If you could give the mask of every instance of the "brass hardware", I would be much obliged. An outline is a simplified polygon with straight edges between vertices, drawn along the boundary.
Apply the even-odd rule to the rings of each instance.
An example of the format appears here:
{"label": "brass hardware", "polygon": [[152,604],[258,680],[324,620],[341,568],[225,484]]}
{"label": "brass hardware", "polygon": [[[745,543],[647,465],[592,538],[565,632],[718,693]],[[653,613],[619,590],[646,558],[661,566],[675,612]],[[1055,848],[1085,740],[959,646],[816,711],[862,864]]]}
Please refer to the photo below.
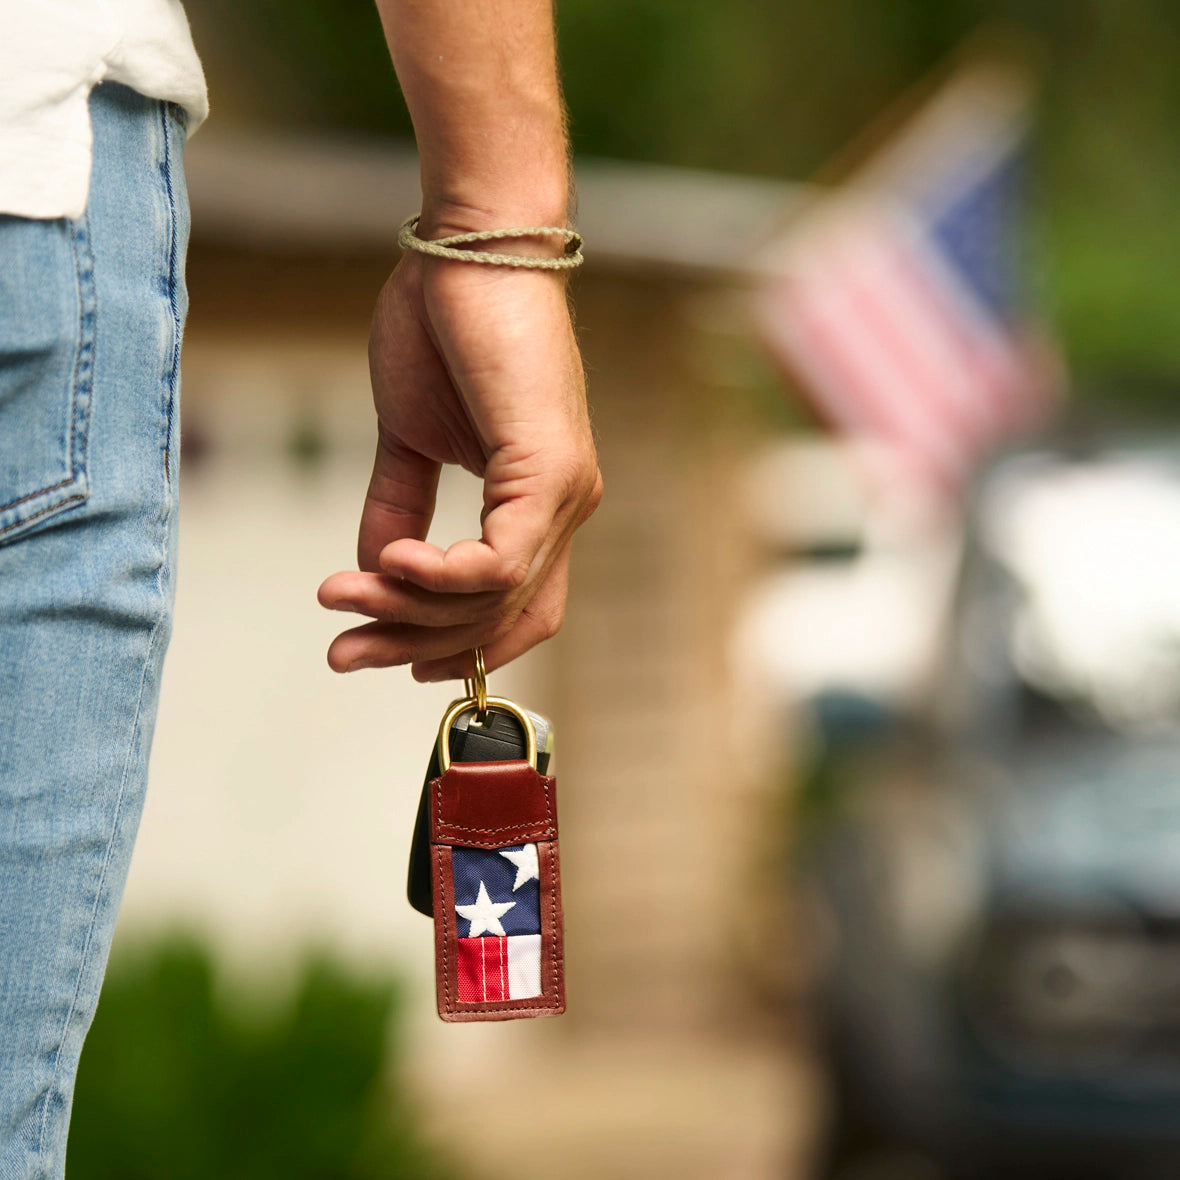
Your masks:
{"label": "brass hardware", "polygon": [[[494,697],[484,697],[485,714],[488,708],[500,709],[512,715],[522,726],[526,740],[526,760],[536,770],[538,759],[538,746],[535,726],[530,715],[516,703],[504,698]],[[478,714],[479,704],[475,695],[453,702],[442,718],[437,741],[437,754],[440,774],[445,774],[451,764],[449,748],[449,732],[454,721],[466,711],[475,710]]]}
{"label": "brass hardware", "polygon": [[487,719],[487,692],[486,671],[482,647],[476,646],[472,651],[474,670],[474,677],[470,679],[465,679],[464,683],[467,696],[475,699],[477,703],[476,716],[475,720],[482,725]]}

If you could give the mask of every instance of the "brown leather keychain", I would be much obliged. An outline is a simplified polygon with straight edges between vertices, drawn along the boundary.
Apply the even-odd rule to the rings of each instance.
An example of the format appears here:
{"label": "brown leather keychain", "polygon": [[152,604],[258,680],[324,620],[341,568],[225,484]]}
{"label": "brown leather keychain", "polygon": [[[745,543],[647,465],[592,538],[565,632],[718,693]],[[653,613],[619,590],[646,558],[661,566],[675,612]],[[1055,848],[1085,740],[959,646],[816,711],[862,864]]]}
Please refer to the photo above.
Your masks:
{"label": "brown leather keychain", "polygon": [[[538,772],[537,734],[531,714],[509,699],[487,696],[481,650],[475,649],[475,680],[468,683],[468,696],[451,703],[440,724],[436,753],[439,774],[427,782],[431,895],[435,932],[436,991],[440,1018],[449,1022],[500,1020],[562,1014],[565,1008],[562,915],[555,778]],[[490,761],[451,761],[452,725],[470,712],[469,728],[506,714],[518,723],[523,734],[525,758]]]}

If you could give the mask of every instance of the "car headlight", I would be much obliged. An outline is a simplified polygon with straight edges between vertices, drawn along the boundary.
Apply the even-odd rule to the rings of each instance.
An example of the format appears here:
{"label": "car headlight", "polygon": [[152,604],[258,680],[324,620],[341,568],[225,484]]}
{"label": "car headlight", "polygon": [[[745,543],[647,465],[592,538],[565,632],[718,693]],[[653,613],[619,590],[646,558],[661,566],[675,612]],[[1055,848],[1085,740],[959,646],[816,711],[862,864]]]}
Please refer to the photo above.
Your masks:
{"label": "car headlight", "polygon": [[1005,1057],[1034,1055],[1050,1063],[1065,1064],[1097,1056],[1106,1059],[1133,1051],[1146,1031],[1158,1032],[1173,1025],[1180,1034],[1180,938],[1156,938],[1132,912],[1096,916],[1060,917],[1011,915],[990,921],[965,977],[966,1008],[978,1035],[993,1049]]}

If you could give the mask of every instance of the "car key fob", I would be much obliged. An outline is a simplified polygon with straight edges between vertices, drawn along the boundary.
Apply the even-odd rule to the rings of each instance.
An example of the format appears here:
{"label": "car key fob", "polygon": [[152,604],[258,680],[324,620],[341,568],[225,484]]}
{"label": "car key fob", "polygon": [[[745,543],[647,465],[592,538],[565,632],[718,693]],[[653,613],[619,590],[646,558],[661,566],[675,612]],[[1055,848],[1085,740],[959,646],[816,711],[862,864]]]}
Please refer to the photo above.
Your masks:
{"label": "car key fob", "polygon": [[[476,648],[476,680],[473,694],[452,703],[443,717],[418,816],[409,875],[410,900],[419,909],[427,887],[434,924],[436,991],[439,1018],[451,1023],[559,1015],[565,1010],[563,938],[555,779],[544,774],[551,751],[552,727],[508,699],[486,696],[481,653]],[[543,723],[546,745],[540,749],[537,720]]]}
{"label": "car key fob", "polygon": [[[464,711],[452,724],[449,739],[449,751],[452,762],[506,760],[525,758],[526,740],[521,724],[504,710],[491,709],[482,723],[476,720],[474,711]],[[428,917],[434,917],[430,871],[429,784],[440,774],[437,744],[432,750],[419,801],[410,848],[407,881],[407,897],[412,908]],[[529,711],[538,740],[537,768],[542,775],[547,772],[553,749],[553,727],[548,719],[537,713]]]}

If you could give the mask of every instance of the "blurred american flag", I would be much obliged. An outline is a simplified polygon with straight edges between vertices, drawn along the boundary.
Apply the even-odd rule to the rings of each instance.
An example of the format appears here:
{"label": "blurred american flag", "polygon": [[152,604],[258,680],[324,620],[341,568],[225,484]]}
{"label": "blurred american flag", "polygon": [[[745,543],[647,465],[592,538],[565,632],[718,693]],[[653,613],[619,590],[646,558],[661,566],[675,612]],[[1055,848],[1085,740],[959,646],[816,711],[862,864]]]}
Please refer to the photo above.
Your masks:
{"label": "blurred american flag", "polygon": [[1022,78],[1008,71],[976,67],[962,69],[843,185],[814,202],[770,250],[768,281],[759,300],[759,317],[768,342],[827,421],[854,437],[890,445],[921,480],[948,492],[959,488],[983,456],[1000,441],[1042,421],[1056,394],[1052,350],[1024,304],[1022,165],[1028,141],[1029,91]]}

